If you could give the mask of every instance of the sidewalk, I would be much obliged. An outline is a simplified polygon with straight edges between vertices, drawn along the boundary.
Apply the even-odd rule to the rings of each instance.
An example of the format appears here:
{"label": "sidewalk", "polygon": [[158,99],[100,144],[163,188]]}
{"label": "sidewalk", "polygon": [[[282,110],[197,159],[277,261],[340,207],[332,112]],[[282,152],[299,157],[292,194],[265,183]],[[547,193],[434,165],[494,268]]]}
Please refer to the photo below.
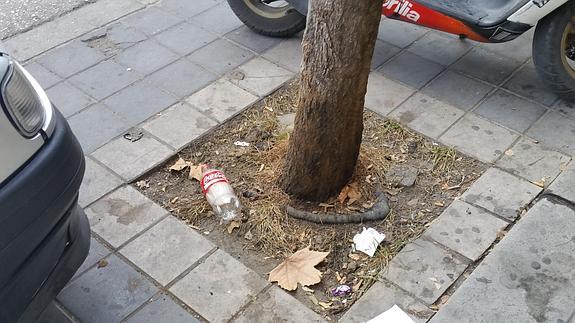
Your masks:
{"label": "sidewalk", "polygon": [[[94,239],[88,259],[45,317],[45,321],[121,322],[275,321],[279,318],[296,322],[323,321],[317,314],[209,242],[206,238],[134,190],[130,182],[170,157],[187,144],[296,76],[301,56],[298,39],[270,39],[252,33],[232,14],[224,0],[101,0],[4,42],[7,49],[35,75],[76,132],[86,154],[87,168],[79,202],[89,216]],[[483,45],[398,22],[382,20],[366,102],[368,108],[437,141],[493,166],[462,197],[451,205],[420,238],[406,246],[382,274],[381,278],[341,320],[345,322],[363,322],[397,304],[419,321],[442,322],[566,322],[575,304],[575,241],[571,203],[575,201],[573,166],[569,164],[575,148],[575,109],[540,86],[532,64],[530,34],[507,44]],[[125,140],[121,135],[136,126],[144,135],[136,143]],[[493,246],[503,230],[509,231],[499,244]]]}

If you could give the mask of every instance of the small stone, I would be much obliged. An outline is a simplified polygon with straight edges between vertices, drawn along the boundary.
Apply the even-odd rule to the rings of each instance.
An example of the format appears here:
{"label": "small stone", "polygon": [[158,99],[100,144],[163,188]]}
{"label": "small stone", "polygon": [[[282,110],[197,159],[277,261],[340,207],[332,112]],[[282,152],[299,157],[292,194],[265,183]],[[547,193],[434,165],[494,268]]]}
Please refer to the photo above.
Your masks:
{"label": "small stone", "polygon": [[386,178],[388,182],[394,186],[405,187],[411,187],[414,185],[419,172],[419,170],[413,167],[404,165],[392,165],[386,174]]}

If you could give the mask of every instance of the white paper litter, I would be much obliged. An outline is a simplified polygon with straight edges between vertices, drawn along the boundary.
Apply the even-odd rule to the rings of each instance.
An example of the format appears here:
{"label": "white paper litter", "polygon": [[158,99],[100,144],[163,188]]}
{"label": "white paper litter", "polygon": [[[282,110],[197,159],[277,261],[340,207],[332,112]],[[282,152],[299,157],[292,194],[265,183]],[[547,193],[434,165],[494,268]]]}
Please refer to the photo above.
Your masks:
{"label": "white paper litter", "polygon": [[234,145],[243,147],[247,147],[250,146],[250,143],[242,141],[238,141],[234,142]]}
{"label": "white paper litter", "polygon": [[372,228],[366,228],[364,227],[362,232],[355,235],[353,239],[354,245],[355,250],[360,251],[372,257],[373,257],[379,245],[385,238],[385,234],[380,233],[376,230]]}
{"label": "white paper litter", "polygon": [[367,322],[368,323],[415,323],[401,308],[395,305],[393,307]]}

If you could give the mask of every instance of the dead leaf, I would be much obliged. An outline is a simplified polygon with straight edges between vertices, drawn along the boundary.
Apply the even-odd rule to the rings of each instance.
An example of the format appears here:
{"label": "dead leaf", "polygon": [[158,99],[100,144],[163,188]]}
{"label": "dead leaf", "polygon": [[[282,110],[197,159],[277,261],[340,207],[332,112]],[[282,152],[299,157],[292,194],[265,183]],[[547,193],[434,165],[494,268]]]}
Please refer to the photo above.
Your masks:
{"label": "dead leaf", "polygon": [[496,236],[497,239],[500,240],[504,238],[507,233],[507,231],[505,230],[499,230]]}
{"label": "dead leaf", "polygon": [[560,166],[560,171],[564,171],[568,169],[566,168],[568,168],[566,163],[561,163]]}
{"label": "dead leaf", "polygon": [[244,236],[245,239],[247,240],[251,240],[253,237],[253,235],[250,229]]}
{"label": "dead leaf", "polygon": [[101,259],[97,264],[97,268],[102,268],[108,266],[109,262],[105,259]]}
{"label": "dead leaf", "polygon": [[355,182],[347,185],[343,188],[338,196],[338,201],[343,205],[348,198],[347,206],[351,205],[361,198],[361,194],[359,190],[359,185]]}
{"label": "dead leaf", "polygon": [[278,282],[278,285],[283,289],[291,291],[296,290],[299,282],[303,286],[308,286],[316,284],[321,281],[322,273],[314,267],[324,260],[330,252],[325,252],[311,251],[309,246],[298,251],[286,259],[269,273],[269,282]]}
{"label": "dead leaf", "polygon": [[232,234],[233,230],[238,228],[240,227],[240,223],[237,221],[231,221],[227,227],[227,230],[228,234]]}
{"label": "dead leaf", "polygon": [[355,253],[351,253],[350,255],[349,253],[349,258],[355,261],[357,261],[361,259],[361,256],[360,255]]}
{"label": "dead leaf", "polygon": [[143,180],[139,181],[138,180],[135,184],[138,188],[143,189],[149,188],[150,186],[148,182],[149,181]]}
{"label": "dead leaf", "polygon": [[190,165],[189,179],[195,179],[199,181],[201,181],[203,174],[204,165]]}
{"label": "dead leaf", "polygon": [[332,306],[333,302],[320,302],[322,301],[318,302],[318,303],[321,307],[325,309],[329,309]]}
{"label": "dead leaf", "polygon": [[358,291],[360,288],[363,282],[363,279],[359,280],[352,288],[352,291]]}
{"label": "dead leaf", "polygon": [[542,188],[546,187],[545,186],[546,178],[542,178],[542,179],[538,181],[532,182],[533,184]]}
{"label": "dead leaf", "polygon": [[190,164],[183,159],[181,158],[180,158],[168,169],[171,171],[180,171],[190,166]]}
{"label": "dead leaf", "polygon": [[340,204],[344,204],[344,203],[348,196],[348,193],[350,189],[349,185],[346,185],[341,191],[337,198],[340,203]]}
{"label": "dead leaf", "polygon": [[505,151],[505,155],[510,156],[508,157],[514,156],[514,154],[513,150],[509,149]]}

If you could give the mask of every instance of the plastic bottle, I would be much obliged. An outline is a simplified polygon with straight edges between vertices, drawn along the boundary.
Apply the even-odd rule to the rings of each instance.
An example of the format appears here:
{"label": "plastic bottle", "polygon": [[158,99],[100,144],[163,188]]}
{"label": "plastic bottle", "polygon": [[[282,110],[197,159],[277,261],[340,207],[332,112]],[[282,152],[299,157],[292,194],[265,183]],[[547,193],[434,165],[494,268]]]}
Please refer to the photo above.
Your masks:
{"label": "plastic bottle", "polygon": [[219,170],[211,168],[208,164],[202,167],[202,178],[200,182],[202,190],[205,195],[208,202],[212,207],[215,213],[226,223],[240,217],[241,213],[241,205],[239,200],[224,173]]}

